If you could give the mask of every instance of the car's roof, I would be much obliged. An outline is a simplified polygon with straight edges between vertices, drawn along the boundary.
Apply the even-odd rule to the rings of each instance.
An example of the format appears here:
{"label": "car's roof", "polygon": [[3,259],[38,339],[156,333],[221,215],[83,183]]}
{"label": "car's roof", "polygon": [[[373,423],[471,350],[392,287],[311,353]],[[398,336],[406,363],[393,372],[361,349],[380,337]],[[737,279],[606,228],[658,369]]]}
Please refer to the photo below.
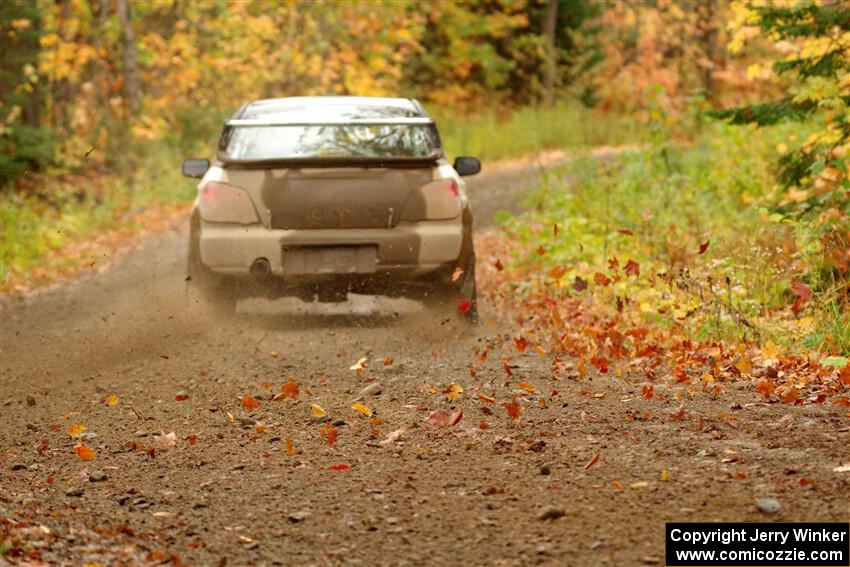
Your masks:
{"label": "car's roof", "polygon": [[257,100],[242,107],[234,118],[245,119],[266,119],[276,116],[291,116],[293,112],[305,115],[317,115],[327,118],[395,118],[428,116],[420,103],[414,99],[382,97],[336,96],[305,96]]}

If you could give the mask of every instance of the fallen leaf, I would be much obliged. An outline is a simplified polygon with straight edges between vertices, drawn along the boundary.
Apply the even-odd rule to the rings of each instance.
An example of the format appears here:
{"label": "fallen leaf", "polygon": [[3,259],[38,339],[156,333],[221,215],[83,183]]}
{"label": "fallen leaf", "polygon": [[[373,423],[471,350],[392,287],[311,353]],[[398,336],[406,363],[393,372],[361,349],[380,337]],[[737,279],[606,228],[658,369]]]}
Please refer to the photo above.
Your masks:
{"label": "fallen leaf", "polygon": [[370,424],[376,427],[381,426],[385,424],[384,420],[383,420],[379,418],[373,418],[371,419],[370,420]]}
{"label": "fallen leaf", "polygon": [[286,445],[286,451],[289,456],[293,456],[297,454],[297,450],[294,446],[293,441],[289,438],[287,438],[285,443]]}
{"label": "fallen leaf", "polygon": [[589,469],[599,462],[602,453],[598,452],[583,466],[584,470],[588,470]]}
{"label": "fallen leaf", "polygon": [[491,427],[487,422],[482,420],[479,424],[479,428],[483,430],[486,430],[491,428]]}
{"label": "fallen leaf", "polygon": [[541,245],[536,249],[536,253],[541,256],[545,254],[545,248]]}
{"label": "fallen leaf", "polygon": [[705,253],[709,247],[710,243],[710,241],[703,242],[705,243],[700,244],[698,254],[701,255]]}
{"label": "fallen leaf", "polygon": [[78,455],[80,459],[87,461],[90,460],[95,460],[96,456],[95,452],[90,448],[82,445],[74,446],[74,452]]}
{"label": "fallen leaf", "polygon": [[749,359],[742,357],[738,361],[735,365],[736,369],[738,369],[741,375],[749,375],[753,369],[752,364]]}
{"label": "fallen leaf", "polygon": [[86,426],[80,423],[74,423],[68,426],[68,433],[71,438],[76,437],[87,430]]}
{"label": "fallen leaf", "polygon": [[524,382],[520,382],[516,384],[517,387],[522,389],[530,393],[532,393],[536,392],[536,388],[533,386],[527,383]]}
{"label": "fallen leaf", "polygon": [[192,445],[196,444],[198,440],[198,436],[193,434],[186,437],[185,440],[191,445]]}
{"label": "fallen leaf", "polygon": [[103,399],[102,402],[106,405],[110,407],[112,407],[116,406],[119,402],[120,398],[116,395],[110,395]]}
{"label": "fallen leaf", "polygon": [[246,396],[242,398],[241,403],[246,411],[250,412],[261,407],[261,403],[250,396]]}
{"label": "fallen leaf", "polygon": [[431,425],[444,428],[453,426],[460,422],[463,416],[463,410],[459,410],[450,414],[444,411],[436,411],[429,415],[427,419],[426,419]]}
{"label": "fallen leaf", "polygon": [[524,352],[528,345],[527,339],[523,336],[519,336],[518,338],[514,338],[513,340],[515,344],[516,349],[520,352]]}
{"label": "fallen leaf", "polygon": [[390,433],[380,442],[380,446],[385,447],[391,444],[400,439],[400,438],[404,431],[403,427],[394,431]]}
{"label": "fallen leaf", "polygon": [[628,236],[633,236],[634,234],[632,230],[624,228],[620,229],[618,229],[618,232],[621,234]]}
{"label": "fallen leaf", "polygon": [[358,372],[362,371],[364,368],[368,368],[368,357],[360,357],[355,364],[349,367],[350,370]]}
{"label": "fallen leaf", "polygon": [[566,274],[567,270],[566,266],[557,266],[548,272],[547,276],[552,279],[559,280]]}
{"label": "fallen leaf", "polygon": [[811,300],[813,296],[813,293],[810,287],[804,283],[794,278],[791,283],[791,288],[792,294],[800,298],[804,302]]}
{"label": "fallen leaf", "polygon": [[459,398],[464,391],[463,387],[455,383],[451,383],[443,393],[448,400],[453,401]]}
{"label": "fallen leaf", "polygon": [[336,428],[328,420],[320,429],[320,436],[325,438],[329,447],[333,447],[336,441],[338,432]]}
{"label": "fallen leaf", "polygon": [[172,446],[176,445],[177,441],[176,435],[174,431],[167,433],[161,431],[160,435],[154,435],[155,440],[156,440],[160,447],[165,447]]}
{"label": "fallen leaf", "polygon": [[642,388],[642,396],[647,399],[652,399],[654,396],[654,387],[653,383],[648,385],[644,385]]}
{"label": "fallen leaf", "polygon": [[175,395],[175,400],[178,401],[184,401],[188,399],[189,399],[189,395],[184,393],[177,393],[179,394]]}
{"label": "fallen leaf", "polygon": [[630,259],[626,264],[624,268],[624,273],[629,276],[639,277],[640,273],[640,268],[638,263]]}
{"label": "fallen leaf", "polygon": [[489,404],[494,404],[496,401],[496,399],[492,397],[479,393],[478,398],[483,402]]}
{"label": "fallen leaf", "polygon": [[459,267],[456,267],[451,277],[452,282],[454,282],[458,281],[465,271]]}
{"label": "fallen leaf", "polygon": [[317,418],[322,418],[327,416],[327,414],[323,408],[317,404],[313,403],[310,407],[313,416]]}
{"label": "fallen leaf", "polygon": [[515,398],[510,402],[505,402],[502,404],[505,408],[508,414],[508,416],[514,420],[519,420],[522,415],[524,411],[523,406],[517,403],[516,398]]}
{"label": "fallen leaf", "polygon": [[684,404],[680,404],[680,405],[676,412],[670,414],[671,418],[675,421],[681,421],[684,419],[685,415],[685,411]]}
{"label": "fallen leaf", "polygon": [[494,266],[498,271],[502,271],[504,268],[504,267],[500,259],[496,259]]}
{"label": "fallen leaf", "polygon": [[347,470],[351,468],[351,465],[350,465],[346,463],[340,463],[342,464],[338,464],[330,466],[329,469],[335,471],[340,471]]}
{"label": "fallen leaf", "polygon": [[458,301],[458,309],[462,315],[466,315],[470,311],[472,306],[472,302],[468,300],[462,300],[464,299]]}
{"label": "fallen leaf", "polygon": [[580,292],[586,290],[588,287],[588,282],[580,277],[576,276],[573,283],[573,289]]}
{"label": "fallen leaf", "polygon": [[287,383],[282,386],[278,394],[273,397],[273,401],[277,401],[288,398],[292,399],[296,399],[299,394],[299,389],[298,385],[295,381],[290,379]]}
{"label": "fallen leaf", "polygon": [[608,286],[611,282],[610,278],[599,272],[594,273],[594,282],[600,285],[604,286]]}
{"label": "fallen leaf", "polygon": [[393,358],[389,357],[385,357],[383,360],[383,364],[385,367],[393,364]]}
{"label": "fallen leaf", "polygon": [[371,409],[361,403],[353,403],[351,408],[367,417],[371,417],[372,413]]}

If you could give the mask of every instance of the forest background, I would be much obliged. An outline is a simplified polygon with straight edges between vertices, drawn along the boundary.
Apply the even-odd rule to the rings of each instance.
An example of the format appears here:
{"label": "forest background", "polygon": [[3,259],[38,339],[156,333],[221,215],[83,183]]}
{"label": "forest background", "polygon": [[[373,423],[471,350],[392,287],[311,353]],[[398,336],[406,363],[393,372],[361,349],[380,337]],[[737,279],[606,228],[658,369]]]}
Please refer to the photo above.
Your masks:
{"label": "forest background", "polygon": [[[601,319],[630,317],[665,333],[699,340],[757,344],[768,353],[817,351],[821,363],[846,368],[850,347],[848,158],[850,146],[850,4],[839,0],[748,2],[734,0],[624,1],[565,0],[367,1],[12,0],[0,4],[0,199],[2,292],[13,296],[99,260],[104,248],[162,222],[194,197],[194,185],[178,174],[182,158],[210,154],[224,118],[246,101],[266,97],[337,94],[417,97],[439,121],[448,155],[477,155],[488,162],[561,148],[576,156],[564,170],[550,173],[520,219],[502,214],[501,225],[512,246],[497,263],[521,298],[583,297]],[[583,154],[600,145],[632,148],[602,161]]]}

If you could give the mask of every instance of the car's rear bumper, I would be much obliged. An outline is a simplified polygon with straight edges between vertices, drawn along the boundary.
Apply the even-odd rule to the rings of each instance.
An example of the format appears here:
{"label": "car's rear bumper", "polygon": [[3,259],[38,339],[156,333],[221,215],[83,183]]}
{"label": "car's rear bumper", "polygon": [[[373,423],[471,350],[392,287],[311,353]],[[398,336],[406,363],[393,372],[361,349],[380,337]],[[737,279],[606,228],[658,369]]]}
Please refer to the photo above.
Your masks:
{"label": "car's rear bumper", "polygon": [[[469,226],[458,219],[449,221],[433,221],[414,223],[401,223],[394,228],[378,229],[330,229],[302,230],[268,229],[260,225],[243,226],[230,224],[202,223],[200,233],[200,250],[202,263],[213,271],[224,275],[237,276],[249,276],[252,264],[261,259],[267,260],[271,270],[270,277],[291,282],[317,282],[342,276],[366,280],[373,276],[383,278],[397,276],[414,279],[464,261],[464,241],[469,239]],[[363,253],[358,256],[357,265],[335,274],[333,265],[318,266],[315,262],[302,262],[297,260],[304,250],[318,250],[335,247],[356,248]]]}

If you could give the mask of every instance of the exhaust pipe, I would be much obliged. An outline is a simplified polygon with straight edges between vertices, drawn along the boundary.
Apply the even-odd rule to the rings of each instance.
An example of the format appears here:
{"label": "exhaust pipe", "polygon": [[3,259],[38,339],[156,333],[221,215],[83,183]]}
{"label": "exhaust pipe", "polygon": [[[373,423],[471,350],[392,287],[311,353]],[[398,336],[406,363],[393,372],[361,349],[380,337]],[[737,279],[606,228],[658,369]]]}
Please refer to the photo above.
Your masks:
{"label": "exhaust pipe", "polygon": [[266,258],[258,258],[250,265],[250,272],[256,281],[260,283],[267,281],[270,276],[272,271],[270,263]]}

